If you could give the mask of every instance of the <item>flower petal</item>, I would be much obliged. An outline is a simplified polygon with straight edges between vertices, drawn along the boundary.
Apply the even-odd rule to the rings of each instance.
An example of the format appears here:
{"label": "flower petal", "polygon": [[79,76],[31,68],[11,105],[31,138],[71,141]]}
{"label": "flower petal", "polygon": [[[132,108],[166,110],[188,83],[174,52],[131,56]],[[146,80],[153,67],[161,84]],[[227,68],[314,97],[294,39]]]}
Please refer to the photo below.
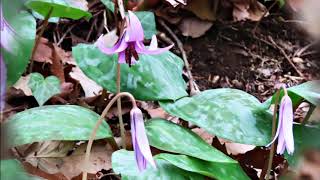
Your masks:
{"label": "flower petal", "polygon": [[280,132],[281,134],[280,130],[282,127],[281,128],[282,124],[283,110],[284,106],[282,104],[281,102],[279,109],[279,112],[278,125],[276,133],[272,141],[267,145],[265,146],[268,147],[273,143],[274,143],[274,141],[278,138],[279,134]]}
{"label": "flower petal", "polygon": [[280,133],[278,140],[277,150],[277,154],[283,154],[285,150],[285,141],[284,137],[282,133]]}
{"label": "flower petal", "polygon": [[285,141],[286,148],[288,153],[291,154],[292,154],[294,150],[294,146],[293,127],[293,113],[292,102],[289,96],[287,95],[283,97],[283,102],[282,102],[284,107],[283,110],[283,124],[282,128]]}
{"label": "flower petal", "polygon": [[151,50],[156,50],[158,48],[158,44],[156,35],[153,35],[152,38],[150,45],[148,49]]}
{"label": "flower petal", "polygon": [[154,50],[152,50],[145,48],[145,47],[142,42],[136,42],[135,44],[135,48],[138,53],[142,54],[146,54],[153,55],[160,54],[164,52],[169,50],[169,49],[173,47],[173,44],[167,47],[163,48],[158,48]]}
{"label": "flower petal", "polygon": [[110,44],[106,44],[104,40],[103,36],[100,36],[98,40],[96,41],[95,45],[104,53],[109,55],[112,54],[118,53],[123,51],[127,48],[128,44],[124,41],[124,35],[122,35],[122,36],[119,40],[112,48],[108,48],[109,45],[110,47]]}
{"label": "flower petal", "polygon": [[129,15],[129,19],[128,26],[126,29],[127,33],[126,32],[125,40],[126,42],[143,41],[144,39],[144,32],[140,21],[136,15],[133,12],[129,11],[128,11]]}
{"label": "flower petal", "polygon": [[133,118],[135,122],[135,126],[136,144],[138,145],[139,149],[146,160],[149,163],[155,168],[156,168],[155,162],[152,156],[148,140],[145,129],[144,125],[143,116],[141,110],[138,108],[134,108],[130,111],[133,112]]}

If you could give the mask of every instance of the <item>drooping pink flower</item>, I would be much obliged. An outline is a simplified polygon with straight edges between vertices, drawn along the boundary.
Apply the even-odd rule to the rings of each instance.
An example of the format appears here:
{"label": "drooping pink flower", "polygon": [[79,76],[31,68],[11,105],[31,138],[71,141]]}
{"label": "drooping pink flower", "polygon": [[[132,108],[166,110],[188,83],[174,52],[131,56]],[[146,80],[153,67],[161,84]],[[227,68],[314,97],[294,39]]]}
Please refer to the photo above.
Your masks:
{"label": "drooping pink flower", "polygon": [[126,27],[124,31],[116,44],[112,48],[108,48],[108,46],[105,42],[101,36],[96,43],[97,47],[104,53],[108,55],[118,53],[118,63],[126,63],[130,66],[136,62],[139,58],[139,54],[149,54],[153,55],[162,53],[170,49],[173,45],[163,48],[158,48],[157,37],[153,35],[150,46],[148,48],[144,46],[143,42],[144,38],[144,32],[141,24],[137,16],[133,12],[129,11],[128,14],[129,14],[126,18]]}
{"label": "drooping pink flower", "polygon": [[154,160],[152,156],[148,140],[146,133],[144,124],[143,115],[140,109],[134,106],[130,112],[131,133],[133,147],[134,149],[136,162],[139,170],[142,171],[146,169],[147,163],[148,163],[156,169],[156,165]]}
{"label": "drooping pink flower", "polygon": [[278,141],[277,152],[279,154],[283,154],[286,149],[288,153],[288,154],[292,154],[294,151],[294,147],[293,126],[293,109],[292,102],[290,98],[286,93],[282,98],[281,100],[279,112],[278,125],[276,133],[274,138],[271,143],[270,143],[266,146],[270,146],[278,137]]}

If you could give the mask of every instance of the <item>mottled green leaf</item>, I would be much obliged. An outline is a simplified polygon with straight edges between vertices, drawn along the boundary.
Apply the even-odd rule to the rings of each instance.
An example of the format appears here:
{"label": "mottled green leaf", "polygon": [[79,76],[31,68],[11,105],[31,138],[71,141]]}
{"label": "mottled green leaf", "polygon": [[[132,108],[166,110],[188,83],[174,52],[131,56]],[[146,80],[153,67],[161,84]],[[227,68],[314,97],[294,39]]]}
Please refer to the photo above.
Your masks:
{"label": "mottled green leaf", "polygon": [[240,165],[237,163],[229,163],[211,162],[202,160],[184,155],[176,155],[164,153],[162,153],[154,157],[157,159],[163,159],[180,168],[184,170],[197,173],[219,180],[226,180],[224,179],[233,180],[249,180],[249,178],[242,169]]}
{"label": "mottled green leaf", "polygon": [[39,180],[42,179],[28,174],[27,174],[18,160],[14,159],[8,159],[6,160],[1,160],[0,163],[0,174],[1,180]]}
{"label": "mottled green leaf", "polygon": [[295,124],[293,130],[294,136],[295,150],[293,155],[288,155],[286,152],[285,157],[288,161],[290,165],[297,165],[299,157],[301,157],[301,156],[305,150],[311,149],[315,149],[320,150],[320,140],[319,142],[320,136],[320,126],[319,128],[315,127],[307,127],[309,126]]}
{"label": "mottled green leaf", "polygon": [[186,171],[179,168],[169,163],[164,160],[156,159],[157,169],[152,168],[154,167],[149,166],[143,172],[139,172],[135,161],[134,152],[130,151],[123,150],[119,150],[112,154],[112,167],[115,173],[121,174],[123,180],[200,180],[205,178],[198,174]]}
{"label": "mottled green leaf", "polygon": [[164,101],[160,102],[161,107],[163,107],[165,111],[173,115],[181,118],[187,121],[191,122],[204,129],[210,133],[237,143],[259,145],[266,145],[271,139],[271,132],[272,116],[270,112],[266,110],[258,100],[253,96],[243,91],[234,89],[223,88],[221,89],[217,89],[204,91],[192,97],[185,97],[180,99],[173,103],[168,101]]}
{"label": "mottled green leaf", "polygon": [[218,150],[206,143],[203,139],[193,132],[186,128],[180,126],[169,121],[161,119],[152,119],[146,123],[146,127],[148,138],[150,142],[150,145],[162,150],[177,153],[184,154],[205,160],[214,162],[237,163],[235,161]]}
{"label": "mottled green leaf", "polygon": [[32,73],[29,80],[28,85],[31,90],[33,95],[37,101],[40,106],[41,106],[49,99],[54,95],[59,94],[61,90],[60,89],[60,81],[57,77],[53,76],[49,76],[46,78],[45,78],[39,73]]}
{"label": "mottled green leaf", "polygon": [[311,81],[295,86],[288,88],[288,92],[291,92],[300,97],[317,106],[320,106],[320,80],[314,80],[316,81]]}
{"label": "mottled green leaf", "polygon": [[[1,48],[1,53],[7,67],[7,83],[9,86],[14,84],[19,78],[25,70],[29,61],[34,43],[36,31],[36,22],[32,15],[24,11],[15,14],[15,15],[5,12],[10,11],[14,11],[19,12],[19,9],[8,9],[4,8],[4,16],[12,27],[15,32],[6,32],[8,33],[1,32],[1,38],[5,38],[9,43],[10,51],[6,51],[5,49]],[[8,5],[3,7],[12,7]],[[10,2],[4,1],[5,4]],[[8,14],[8,16],[5,15]]]}
{"label": "mottled green leaf", "polygon": [[[84,108],[80,106],[70,105],[52,105],[46,106],[38,107],[26,110],[22,112],[16,114],[9,118],[7,122],[4,125],[8,132],[9,146],[12,147],[30,143],[43,141],[54,140],[88,140],[93,129],[99,117],[99,115],[92,111],[88,109]],[[103,122],[100,126],[97,132],[96,139],[101,139],[105,138],[112,137],[112,133],[107,123]]]}
{"label": "mottled green leaf", "polygon": [[[133,93],[134,97],[140,100],[175,100],[188,95],[186,91],[185,92],[186,84],[182,77],[183,62],[179,57],[170,52],[166,52],[159,55],[144,55],[140,54],[138,63],[129,68],[128,64],[121,64],[121,91]],[[93,45],[80,44],[73,48],[72,53],[78,65],[85,74],[90,78],[106,89],[112,92],[116,92],[116,82],[117,60],[117,55],[110,56],[102,53],[100,50]]]}
{"label": "mottled green leaf", "polygon": [[114,12],[114,2],[111,0],[101,0],[102,3],[112,12]]}
{"label": "mottled green leaf", "polygon": [[52,12],[50,16],[51,17],[71,18],[76,20],[82,18],[90,19],[92,17],[91,13],[88,12],[77,7],[69,0],[28,0],[25,4],[27,7],[35,11],[45,17],[50,11],[52,8]]}

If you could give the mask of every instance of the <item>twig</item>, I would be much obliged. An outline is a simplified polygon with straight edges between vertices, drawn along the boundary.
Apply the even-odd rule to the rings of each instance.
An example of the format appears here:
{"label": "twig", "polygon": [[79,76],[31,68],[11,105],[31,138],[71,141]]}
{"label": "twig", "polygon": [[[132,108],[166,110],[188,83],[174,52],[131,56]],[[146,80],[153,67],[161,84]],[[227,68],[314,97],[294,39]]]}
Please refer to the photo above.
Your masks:
{"label": "twig", "polygon": [[310,106],[308,111],[306,115],[301,124],[304,125],[307,123],[312,114],[316,108],[316,106],[312,104],[308,105]]}
{"label": "twig", "polygon": [[[137,107],[135,99],[130,93],[126,92],[122,92],[122,93],[117,94],[107,105],[100,116],[91,134],[87,145],[85,157],[85,163],[88,164],[89,162],[90,154],[93,142],[94,138],[95,139],[97,131],[99,127],[102,123],[104,119],[104,118],[107,114],[112,105],[121,97],[125,96],[129,98],[131,100],[133,108],[136,107]],[[83,172],[82,180],[86,180],[87,178],[87,172],[85,169]]]}
{"label": "twig", "polygon": [[[274,138],[276,131],[277,114],[279,101],[280,94],[280,90],[277,90],[275,100],[275,102],[273,114],[272,131],[272,139]],[[266,174],[266,176],[267,174],[266,179],[269,180],[269,178],[272,166],[273,159],[275,148],[275,143],[272,143],[269,155],[267,170]],[[260,178],[261,180],[261,177]]]}
{"label": "twig", "polygon": [[257,22],[253,30],[252,29],[252,34],[254,34],[255,35],[257,28],[260,24],[262,20],[267,14],[276,4],[278,1],[279,0],[274,0],[274,1],[271,6],[267,9],[261,17]]}
{"label": "twig", "polygon": [[187,56],[182,43],[179,39],[174,33],[166,24],[163,20],[159,19],[159,22],[172,37],[176,42],[179,49],[182,55],[187,73],[189,77],[190,94],[192,96],[200,92],[196,90],[194,86],[194,79],[192,75],[191,70],[189,63],[187,59]]}
{"label": "twig", "polygon": [[51,7],[43,22],[42,26],[38,35],[36,39],[35,44],[33,48],[30,61],[29,72],[30,73],[32,72],[33,66],[34,61],[33,60],[35,53],[39,44],[43,34],[46,28],[49,23],[49,21],[48,21],[52,13],[53,9],[53,7]]}
{"label": "twig", "polygon": [[280,46],[278,46],[272,38],[271,36],[268,36],[268,38],[275,47],[280,51],[291,66],[296,72],[300,77],[304,77],[304,76],[297,68],[286,53]]}
{"label": "twig", "polygon": [[74,24],[70,26],[67,30],[62,36],[61,39],[60,38],[57,44],[58,47],[63,41],[66,36],[75,26],[76,25],[78,24]]}
{"label": "twig", "polygon": [[86,41],[89,41],[91,35],[95,24],[96,24],[97,20],[98,19],[94,19],[89,31],[89,32],[86,38]]}

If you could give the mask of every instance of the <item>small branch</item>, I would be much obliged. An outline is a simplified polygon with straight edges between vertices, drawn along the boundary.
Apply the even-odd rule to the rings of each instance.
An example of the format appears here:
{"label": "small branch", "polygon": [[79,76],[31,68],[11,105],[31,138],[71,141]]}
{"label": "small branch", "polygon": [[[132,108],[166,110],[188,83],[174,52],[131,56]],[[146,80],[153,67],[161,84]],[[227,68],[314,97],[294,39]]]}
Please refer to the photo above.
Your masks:
{"label": "small branch", "polygon": [[300,77],[304,77],[304,76],[297,68],[291,60],[290,58],[282,48],[276,44],[274,40],[273,40],[271,36],[268,36],[268,38],[271,42],[283,55],[287,61],[296,72]]}
{"label": "small branch", "polygon": [[62,35],[61,40],[60,38],[57,44],[58,47],[63,41],[66,36],[75,26],[76,25],[78,24],[74,24],[68,28],[66,32]]}
{"label": "small branch", "polygon": [[[134,107],[137,107],[135,98],[130,93],[126,92],[121,92],[123,93],[119,93],[113,98],[111,100],[107,105],[100,116],[91,134],[87,145],[85,157],[85,162],[83,163],[89,164],[89,162],[90,154],[93,142],[96,136],[97,131],[99,127],[102,123],[109,110],[114,103],[121,97],[125,96],[129,98],[132,103],[133,108]],[[87,172],[85,169],[83,172],[82,180],[86,180],[87,178]]]}
{"label": "small branch", "polygon": [[34,61],[33,60],[34,56],[40,42],[42,36],[46,28],[49,23],[49,21],[48,21],[52,13],[53,9],[53,7],[51,7],[43,22],[42,26],[38,35],[36,39],[35,44],[33,48],[30,61],[29,72],[30,73],[32,72],[33,66]]}
{"label": "small branch", "polygon": [[278,0],[274,0],[274,1],[270,7],[268,8],[257,22],[253,30],[252,31],[252,32],[255,36],[256,31],[262,20],[273,7],[277,4]]}
{"label": "small branch", "polygon": [[[279,101],[280,94],[280,90],[277,90],[275,100],[275,102],[273,114],[272,131],[272,139],[274,138],[276,131],[277,114]],[[272,143],[269,155],[267,170],[266,174],[266,176],[267,174],[266,179],[269,180],[269,178],[272,166],[273,159],[275,148],[275,143]],[[261,180],[261,177],[260,178]]]}
{"label": "small branch", "polygon": [[192,75],[191,70],[189,63],[187,59],[187,56],[182,43],[179,39],[174,33],[166,24],[163,20],[159,19],[159,22],[172,37],[176,42],[179,49],[182,55],[187,73],[189,77],[190,94],[192,96],[198,93],[199,91],[196,90],[194,86],[194,79]]}

